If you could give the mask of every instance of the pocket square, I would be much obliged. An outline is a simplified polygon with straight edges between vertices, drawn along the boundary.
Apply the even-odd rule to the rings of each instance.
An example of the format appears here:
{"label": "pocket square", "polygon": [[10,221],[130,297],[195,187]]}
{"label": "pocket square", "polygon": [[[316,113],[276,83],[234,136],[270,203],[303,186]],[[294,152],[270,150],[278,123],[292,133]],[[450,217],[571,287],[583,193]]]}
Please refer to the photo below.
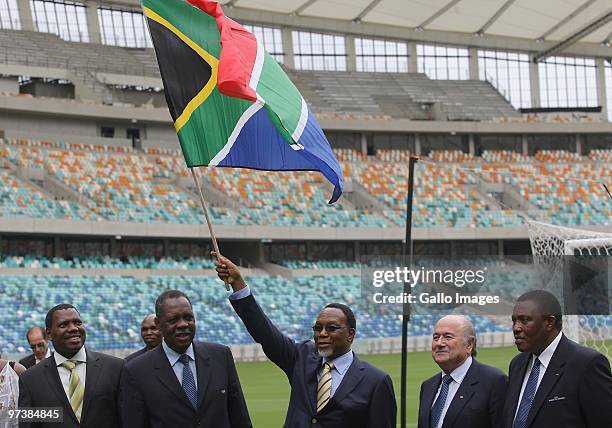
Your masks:
{"label": "pocket square", "polygon": [[221,394],[225,394],[226,393],[226,389],[221,389],[220,392]]}
{"label": "pocket square", "polygon": [[555,396],[549,399],[548,402],[553,402],[565,400],[566,398],[565,396],[561,396],[555,395]]}

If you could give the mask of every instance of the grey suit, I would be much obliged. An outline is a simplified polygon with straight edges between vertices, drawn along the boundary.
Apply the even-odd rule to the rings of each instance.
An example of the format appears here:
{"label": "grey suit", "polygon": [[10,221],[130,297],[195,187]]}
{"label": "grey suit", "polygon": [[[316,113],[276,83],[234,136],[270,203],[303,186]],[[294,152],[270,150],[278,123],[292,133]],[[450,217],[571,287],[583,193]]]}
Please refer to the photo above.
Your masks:
{"label": "grey suit", "polygon": [[25,372],[19,378],[19,407],[63,407],[63,423],[20,423],[20,428],[121,428],[118,405],[120,392],[120,381],[124,360],[103,354],[86,350],[87,355],[85,389],[82,411],[81,423],[79,424],[63,388],[53,356],[47,358]]}

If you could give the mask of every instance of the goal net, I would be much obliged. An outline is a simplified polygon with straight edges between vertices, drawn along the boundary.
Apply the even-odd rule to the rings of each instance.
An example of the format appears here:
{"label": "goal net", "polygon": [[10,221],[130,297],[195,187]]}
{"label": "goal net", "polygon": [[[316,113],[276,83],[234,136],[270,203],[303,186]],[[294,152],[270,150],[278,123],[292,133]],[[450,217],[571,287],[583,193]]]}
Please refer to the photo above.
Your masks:
{"label": "goal net", "polygon": [[[569,313],[581,315],[564,315],[564,333],[573,339],[586,346],[594,348],[612,359],[612,318],[611,314],[610,271],[602,289],[598,289],[597,295],[593,295],[592,291],[585,295],[578,292],[569,294],[567,287],[564,291],[564,276],[573,281],[576,277],[576,266],[580,266],[580,262],[594,258],[601,266],[602,262],[608,266],[612,255],[612,234],[579,229],[560,226],[524,219],[528,227],[534,262],[538,268],[543,286],[558,296],[565,311],[569,309]],[[591,299],[601,307],[597,315],[586,312],[576,311],[576,305],[587,299]],[[579,263],[567,262],[569,258]],[[602,303],[605,307],[601,311]]]}

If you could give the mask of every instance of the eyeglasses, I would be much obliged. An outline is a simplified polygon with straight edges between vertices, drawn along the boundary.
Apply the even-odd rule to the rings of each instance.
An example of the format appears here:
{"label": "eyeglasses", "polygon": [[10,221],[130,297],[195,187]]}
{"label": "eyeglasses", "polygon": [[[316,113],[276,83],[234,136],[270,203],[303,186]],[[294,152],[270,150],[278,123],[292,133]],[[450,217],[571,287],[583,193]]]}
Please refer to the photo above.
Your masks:
{"label": "eyeglasses", "polygon": [[320,333],[325,329],[328,333],[332,334],[341,329],[346,328],[346,326],[338,326],[334,325],[324,326],[317,324],[316,324],[312,326],[312,328],[313,332]]}
{"label": "eyeglasses", "polygon": [[38,349],[36,348],[44,349],[46,345],[44,342],[39,343],[30,345],[30,348],[33,350]]}

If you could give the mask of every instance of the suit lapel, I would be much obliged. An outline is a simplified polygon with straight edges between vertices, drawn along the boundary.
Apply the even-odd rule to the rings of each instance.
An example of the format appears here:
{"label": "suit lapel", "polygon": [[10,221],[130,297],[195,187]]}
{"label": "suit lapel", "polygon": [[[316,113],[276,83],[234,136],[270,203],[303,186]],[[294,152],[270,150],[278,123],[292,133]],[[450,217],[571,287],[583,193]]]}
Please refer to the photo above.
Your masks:
{"label": "suit lapel", "polygon": [[87,410],[90,404],[97,386],[101,370],[101,362],[98,356],[87,351],[86,352],[87,357],[86,360],[86,372],[85,387],[81,420],[83,420],[87,414]]}
{"label": "suit lapel", "polygon": [[534,419],[548,394],[561,377],[562,377],[567,358],[567,340],[564,335],[556,348],[538,388],[532,404],[526,424],[527,428]]}
{"label": "suit lapel", "polygon": [[526,372],[529,365],[532,354],[526,352],[519,355],[517,362],[517,367],[516,372],[517,374],[509,385],[507,396],[508,398],[508,403],[511,403],[507,417],[507,426],[512,426],[519,403],[518,402],[519,396]]}
{"label": "suit lapel", "polygon": [[364,367],[363,365],[356,355],[353,355],[353,361],[350,366],[340,384],[335,391],[330,403],[339,403],[357,386],[364,376]]}
{"label": "suit lapel", "polygon": [[154,355],[156,356],[154,365],[155,375],[159,380],[162,385],[173,393],[187,405],[191,408],[193,407],[177,378],[170,364],[162,346],[158,346],[155,350],[149,351],[157,353]]}
{"label": "suit lapel", "polygon": [[307,358],[305,365],[306,365],[305,376],[307,376],[304,383],[304,388],[306,389],[303,393],[305,397],[308,397],[310,408],[311,414],[314,414],[316,411],[316,403],[317,381],[317,373],[321,366],[322,359],[313,351]]}
{"label": "suit lapel", "polygon": [[429,423],[431,410],[436,392],[440,386],[441,382],[441,376],[437,375],[435,379],[430,382],[426,382],[424,385],[423,394],[421,398],[420,412],[419,417],[421,420],[421,427],[429,427]]}
{"label": "suit lapel", "polygon": [[52,355],[52,357],[47,358],[39,363],[44,365],[45,369],[45,375],[49,384],[59,400],[62,406],[70,417],[76,422],[79,423],[75,415],[69,402],[59,376],[58,370],[55,364],[55,360]]}
{"label": "suit lapel", "polygon": [[197,391],[198,403],[197,407],[198,409],[202,406],[207,389],[210,384],[210,379],[212,372],[211,367],[210,356],[205,353],[204,345],[198,344],[196,347],[196,342],[193,342],[193,347],[196,361],[197,379]]}
{"label": "suit lapel", "polygon": [[456,419],[461,413],[464,407],[474,395],[476,386],[478,383],[479,366],[474,358],[470,367],[454,396],[444,417],[443,428],[451,427]]}

